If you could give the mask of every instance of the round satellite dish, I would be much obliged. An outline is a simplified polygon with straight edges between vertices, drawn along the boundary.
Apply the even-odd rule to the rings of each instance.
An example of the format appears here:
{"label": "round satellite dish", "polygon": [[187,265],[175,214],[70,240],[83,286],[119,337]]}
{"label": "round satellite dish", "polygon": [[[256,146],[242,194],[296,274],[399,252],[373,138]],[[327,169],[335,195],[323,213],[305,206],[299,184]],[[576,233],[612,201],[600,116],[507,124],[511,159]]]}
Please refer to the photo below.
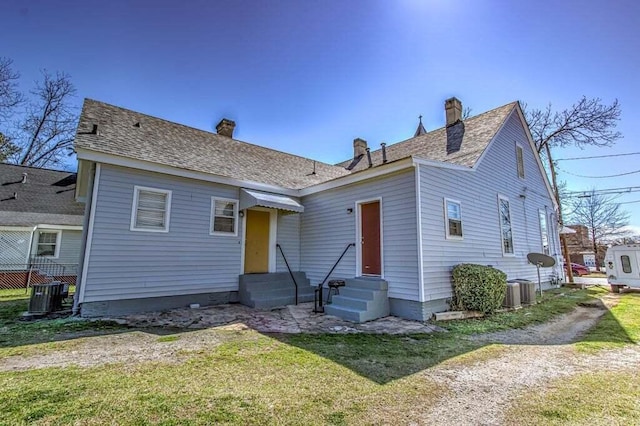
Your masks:
{"label": "round satellite dish", "polygon": [[529,253],[527,256],[528,261],[533,264],[540,267],[551,267],[555,265],[555,260],[553,257],[540,253]]}

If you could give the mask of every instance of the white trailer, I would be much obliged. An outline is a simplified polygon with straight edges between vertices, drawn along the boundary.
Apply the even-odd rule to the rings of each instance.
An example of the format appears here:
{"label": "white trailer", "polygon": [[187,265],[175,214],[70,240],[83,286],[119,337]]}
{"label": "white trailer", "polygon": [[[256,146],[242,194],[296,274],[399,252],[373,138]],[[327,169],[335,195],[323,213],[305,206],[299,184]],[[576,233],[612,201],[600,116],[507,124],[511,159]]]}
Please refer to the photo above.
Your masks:
{"label": "white trailer", "polygon": [[640,288],[640,244],[630,244],[628,245],[621,245],[610,247],[607,251],[605,258],[606,271],[608,282],[611,287],[611,291],[615,293],[619,293],[622,287]]}

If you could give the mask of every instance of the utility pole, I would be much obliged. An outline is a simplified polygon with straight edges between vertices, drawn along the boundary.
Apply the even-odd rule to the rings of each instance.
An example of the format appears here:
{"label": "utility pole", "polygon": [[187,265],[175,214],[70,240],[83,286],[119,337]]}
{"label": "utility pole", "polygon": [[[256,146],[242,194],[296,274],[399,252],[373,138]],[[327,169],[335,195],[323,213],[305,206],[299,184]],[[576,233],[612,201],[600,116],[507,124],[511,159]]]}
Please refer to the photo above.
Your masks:
{"label": "utility pole", "polygon": [[[556,177],[555,167],[554,166],[549,145],[545,144],[546,153],[548,158],[552,180],[554,194],[558,207],[558,217],[560,226],[563,227],[564,225],[562,214],[562,211]],[[565,234],[560,233],[560,238],[562,246],[562,250],[564,259],[566,266],[567,275],[570,283],[574,283],[574,281],[568,247]]]}

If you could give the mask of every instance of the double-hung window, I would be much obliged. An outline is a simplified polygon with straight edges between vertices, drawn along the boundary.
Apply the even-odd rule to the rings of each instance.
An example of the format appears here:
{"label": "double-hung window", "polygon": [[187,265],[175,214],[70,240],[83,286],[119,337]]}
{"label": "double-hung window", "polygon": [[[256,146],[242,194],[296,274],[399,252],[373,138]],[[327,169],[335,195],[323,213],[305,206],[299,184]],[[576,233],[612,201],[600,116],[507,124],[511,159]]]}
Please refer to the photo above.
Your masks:
{"label": "double-hung window", "polygon": [[138,186],[134,186],[134,195],[130,230],[135,231],[160,232],[168,232],[171,206],[171,191],[167,190]]}
{"label": "double-hung window", "polygon": [[549,243],[549,235],[548,231],[547,218],[545,210],[539,210],[539,217],[541,237],[542,253],[548,255],[550,254]]}
{"label": "double-hung window", "polygon": [[445,198],[444,201],[444,207],[446,219],[445,221],[446,233],[446,239],[462,239],[463,235],[462,225],[461,208],[461,202]]}
{"label": "double-hung window", "polygon": [[498,202],[500,222],[502,249],[504,255],[514,255],[512,228],[510,213],[510,206],[508,198],[498,195]]}
{"label": "double-hung window", "polygon": [[211,224],[210,235],[220,235],[237,236],[238,228],[237,224],[238,220],[238,200],[218,198],[212,196],[211,207]]}
{"label": "double-hung window", "polygon": [[39,231],[38,236],[36,250],[36,256],[51,257],[57,258],[59,255],[61,231]]}

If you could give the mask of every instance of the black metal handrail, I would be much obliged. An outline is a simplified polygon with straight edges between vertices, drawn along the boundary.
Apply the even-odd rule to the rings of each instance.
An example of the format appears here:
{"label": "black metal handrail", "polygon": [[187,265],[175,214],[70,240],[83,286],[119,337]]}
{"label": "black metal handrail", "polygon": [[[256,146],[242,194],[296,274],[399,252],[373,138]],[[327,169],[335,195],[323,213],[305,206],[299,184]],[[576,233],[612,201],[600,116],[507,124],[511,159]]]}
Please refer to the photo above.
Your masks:
{"label": "black metal handrail", "polygon": [[280,244],[276,244],[276,246],[279,250],[285,262],[285,264],[293,281],[295,288],[295,303],[297,306],[298,302],[298,285],[294,275],[291,269],[284,253]]}
{"label": "black metal handrail", "polygon": [[349,243],[333,266],[320,284],[318,284],[318,287],[315,292],[314,303],[314,312],[324,312],[323,303],[323,287],[325,283],[348,251],[350,247],[354,246],[355,248],[355,243]]}

